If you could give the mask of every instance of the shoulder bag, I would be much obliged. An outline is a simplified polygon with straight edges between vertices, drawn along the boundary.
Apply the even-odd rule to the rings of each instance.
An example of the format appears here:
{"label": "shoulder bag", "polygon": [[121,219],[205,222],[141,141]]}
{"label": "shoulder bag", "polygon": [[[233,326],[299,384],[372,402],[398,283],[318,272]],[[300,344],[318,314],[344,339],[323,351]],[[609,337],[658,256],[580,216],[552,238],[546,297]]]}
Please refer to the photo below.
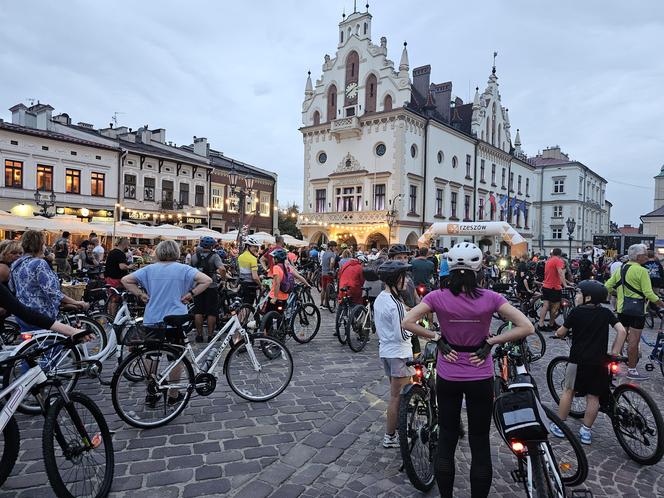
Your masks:
{"label": "shoulder bag", "polygon": [[[621,313],[628,316],[641,317],[645,315],[645,295],[641,291],[636,289],[626,281],[626,275],[629,269],[630,265],[624,264],[621,269],[621,278],[620,283],[623,287],[623,305]],[[626,296],[625,288],[642,297],[636,298]]]}

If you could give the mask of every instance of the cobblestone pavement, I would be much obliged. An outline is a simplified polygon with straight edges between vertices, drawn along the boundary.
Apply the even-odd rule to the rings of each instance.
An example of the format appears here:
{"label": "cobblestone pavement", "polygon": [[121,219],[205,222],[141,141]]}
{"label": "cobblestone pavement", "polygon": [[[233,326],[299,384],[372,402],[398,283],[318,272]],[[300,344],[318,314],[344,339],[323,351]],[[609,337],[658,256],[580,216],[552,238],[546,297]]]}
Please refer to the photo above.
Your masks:
{"label": "cobblestone pavement", "polygon": [[[110,389],[90,380],[81,381],[78,387],[98,401],[113,431],[116,460],[112,497],[194,497],[198,496],[283,497],[305,496],[374,497],[424,496],[411,486],[404,473],[399,472],[400,460],[398,449],[384,450],[381,445],[388,387],[377,357],[377,341],[374,335],[365,352],[354,354],[332,336],[332,315],[323,310],[323,327],[315,339],[306,346],[288,342],[296,364],[295,374],[289,388],[274,401],[253,404],[242,400],[232,393],[223,379],[210,397],[195,397],[181,416],[168,426],[151,430],[139,430],[123,424],[114,412],[110,399]],[[618,444],[607,416],[600,414],[593,433],[593,445],[585,448],[591,465],[586,485],[598,497],[664,496],[664,461],[652,467],[643,467],[629,460]],[[19,461],[0,493],[2,497],[53,497],[44,472],[41,443],[42,419],[18,415],[22,441]],[[491,435],[494,467],[493,496],[524,496],[522,489],[510,481],[509,472],[515,468],[514,460],[494,430]],[[549,341],[546,356],[532,366],[546,404],[552,404],[546,388],[545,373],[547,360],[567,351],[562,341]],[[468,474],[470,455],[466,439],[461,440],[457,452],[457,496],[469,496]],[[643,385],[664,410],[663,378],[658,368]],[[570,419],[569,425],[577,432],[580,422]],[[428,496],[437,495],[435,487]]]}

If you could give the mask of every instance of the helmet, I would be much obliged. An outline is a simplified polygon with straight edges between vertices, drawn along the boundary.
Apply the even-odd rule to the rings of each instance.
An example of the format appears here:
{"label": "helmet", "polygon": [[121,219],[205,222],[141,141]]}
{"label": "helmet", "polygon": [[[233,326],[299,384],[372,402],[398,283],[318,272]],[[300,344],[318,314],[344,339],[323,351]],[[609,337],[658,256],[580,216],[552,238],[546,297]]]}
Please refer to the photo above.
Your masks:
{"label": "helmet", "polygon": [[364,252],[360,250],[359,249],[356,253],[356,257],[357,255],[358,257],[364,255]]}
{"label": "helmet", "polygon": [[251,236],[247,236],[244,240],[244,244],[247,246],[253,246],[260,247],[261,244],[253,237]]}
{"label": "helmet", "polygon": [[601,283],[595,280],[584,280],[578,284],[578,287],[584,297],[591,297],[591,304],[601,304],[607,301],[608,295],[608,289]]}
{"label": "helmet", "polygon": [[379,279],[389,286],[395,286],[398,282],[401,276],[411,269],[412,265],[401,261],[389,260],[379,266],[378,271]]}
{"label": "helmet", "polygon": [[478,271],[481,269],[483,260],[483,253],[474,243],[464,242],[453,246],[447,254],[449,271],[465,269],[474,271]]}
{"label": "helmet", "polygon": [[274,250],[269,254],[273,257],[275,263],[281,263],[286,261],[288,255],[287,251],[283,248],[278,248]]}
{"label": "helmet", "polygon": [[410,254],[410,250],[406,245],[402,244],[395,244],[390,247],[388,251],[388,257],[391,258],[397,255],[404,254]]}
{"label": "helmet", "polygon": [[215,239],[212,237],[208,236],[204,236],[200,238],[199,246],[204,249],[209,249],[213,247],[216,243]]}
{"label": "helmet", "polygon": [[347,249],[348,248],[347,244],[343,243],[342,243],[340,247],[343,251],[343,249]]}
{"label": "helmet", "polygon": [[366,263],[370,260],[363,254],[359,254],[358,253],[357,258],[361,263]]}

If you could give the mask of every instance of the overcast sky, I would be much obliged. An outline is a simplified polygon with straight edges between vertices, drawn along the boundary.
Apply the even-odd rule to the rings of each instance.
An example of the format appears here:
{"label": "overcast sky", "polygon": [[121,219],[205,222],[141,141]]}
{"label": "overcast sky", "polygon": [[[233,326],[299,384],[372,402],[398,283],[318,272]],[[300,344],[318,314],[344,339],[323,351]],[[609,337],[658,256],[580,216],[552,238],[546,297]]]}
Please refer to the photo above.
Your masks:
{"label": "overcast sky", "polygon": [[[352,12],[353,0],[205,1],[68,1],[4,1],[0,10],[0,108],[6,109],[31,97],[69,114],[75,122],[84,121],[104,128],[118,110],[118,125],[164,127],[169,141],[189,145],[194,135],[208,137],[213,147],[235,158],[279,173],[279,203],[301,202],[303,158],[300,114],[307,69],[319,78],[325,52],[334,55],[342,9]],[[433,82],[453,81],[453,93],[468,102],[469,89],[485,87],[494,50],[498,51],[497,70],[503,103],[509,109],[513,132],[520,127],[524,150],[532,156],[545,147],[556,144],[609,180],[606,197],[614,204],[613,219],[619,223],[639,224],[639,216],[653,209],[653,177],[664,163],[664,1],[559,0],[551,3],[526,0],[453,1],[371,1],[374,43],[385,34],[390,58],[398,63],[403,41],[408,41],[411,68],[431,63]],[[11,118],[5,109],[0,116]]]}

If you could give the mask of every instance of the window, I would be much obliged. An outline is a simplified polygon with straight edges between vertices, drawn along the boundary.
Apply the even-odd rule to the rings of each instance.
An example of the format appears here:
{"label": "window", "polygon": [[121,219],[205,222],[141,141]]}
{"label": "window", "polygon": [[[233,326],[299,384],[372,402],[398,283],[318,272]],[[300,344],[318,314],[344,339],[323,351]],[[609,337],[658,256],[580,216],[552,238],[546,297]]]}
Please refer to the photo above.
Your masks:
{"label": "window", "polygon": [[506,175],[506,169],[502,167],[501,184],[502,188],[505,189]]}
{"label": "window", "polygon": [[456,192],[452,192],[451,195],[451,218],[457,218],[457,203],[458,193]]}
{"label": "window", "polygon": [[556,239],[558,240],[562,239],[562,228],[552,228],[552,239]]}
{"label": "window", "polygon": [[[168,204],[172,204],[173,200],[174,188],[174,182],[170,180],[162,180],[162,203]],[[167,209],[171,209],[168,206]]]}
{"label": "window", "polygon": [[344,212],[361,211],[361,200],[362,187],[345,187],[336,189],[336,202],[337,212]]}
{"label": "window", "polygon": [[313,115],[313,125],[315,126],[320,124],[320,112],[317,110],[316,110]]}
{"label": "window", "polygon": [[415,158],[417,154],[417,146],[414,144],[412,144],[410,148],[410,153],[412,158]]}
{"label": "window", "polygon": [[327,156],[325,152],[320,152],[318,156],[318,161],[320,164],[324,164],[327,160]]}
{"label": "window", "polygon": [[12,140],[10,141],[11,145],[18,145],[18,141],[14,140]]}
{"label": "window", "polygon": [[80,189],[81,171],[79,170],[66,168],[65,189],[66,193],[80,194]]}
{"label": "window", "polygon": [[260,203],[259,214],[262,216],[269,216],[270,214],[270,200],[271,198],[270,193],[261,193],[260,196]]}
{"label": "window", "polygon": [[524,215],[524,226],[525,228],[529,228],[528,221],[528,215],[529,209],[526,207],[525,206],[523,211]]}
{"label": "window", "polygon": [[195,188],[195,206],[199,206],[200,207],[204,206],[205,202],[204,201],[205,190],[204,186],[198,185]]}
{"label": "window", "polygon": [[509,188],[510,192],[514,192],[514,173],[512,172],[510,172],[509,177]]}
{"label": "window", "polygon": [[466,155],[466,178],[470,179],[471,177],[471,155]]}
{"label": "window", "polygon": [[103,197],[105,194],[105,173],[91,172],[91,196],[98,196]]}
{"label": "window", "polygon": [[563,212],[563,206],[561,205],[554,205],[553,208],[553,217],[556,218],[561,218],[563,215],[562,210]]}
{"label": "window", "polygon": [[481,182],[485,182],[485,160],[483,159],[481,160],[480,169],[480,180]]}
{"label": "window", "polygon": [[23,172],[23,162],[17,161],[5,160],[5,186],[11,188],[22,188]]}
{"label": "window", "polygon": [[337,108],[337,104],[336,100],[337,96],[337,90],[335,85],[331,85],[328,90],[327,109],[327,121],[331,121],[336,118]]}
{"label": "window", "polygon": [[437,160],[440,165],[443,161],[444,157],[444,155],[442,151],[438,151],[437,156]]}
{"label": "window", "polygon": [[521,194],[522,192],[522,176],[520,175],[519,174],[517,184],[517,188],[518,194]]}
{"label": "window", "polygon": [[49,150],[49,147],[47,146],[42,146],[42,148],[41,146],[42,150],[47,151]]}
{"label": "window", "polygon": [[224,202],[224,191],[223,187],[212,187],[211,192],[212,195],[211,200],[212,205],[211,206],[212,209],[223,210]]}
{"label": "window", "polygon": [[389,94],[385,96],[384,101],[384,111],[391,111],[392,109],[392,98]]}
{"label": "window", "polygon": [[478,220],[482,221],[484,217],[485,204],[485,200],[484,198],[480,198],[479,201],[479,205]]}
{"label": "window", "polygon": [[563,178],[557,178],[559,179],[554,179],[553,193],[564,193],[564,185],[565,179]]}
{"label": "window", "polygon": [[386,184],[379,184],[374,186],[374,210],[380,211],[385,209]]}
{"label": "window", "polygon": [[189,204],[189,184],[187,183],[180,183],[179,196],[179,203],[184,206]]}
{"label": "window", "polygon": [[102,158],[102,157],[98,155],[94,156],[96,157],[96,160],[101,160]]}
{"label": "window", "polygon": [[464,198],[464,220],[470,220],[471,218],[471,206],[470,208],[471,202],[471,196],[469,195],[465,195]]}
{"label": "window", "polygon": [[51,166],[37,165],[37,190],[44,191],[53,191],[53,167]]}
{"label": "window", "polygon": [[496,186],[496,165],[494,164],[492,164],[491,175],[491,182],[492,186]]}
{"label": "window", "polygon": [[377,87],[377,79],[374,74],[370,74],[366,80],[365,91],[365,113],[374,112],[376,111]]}
{"label": "window", "polygon": [[409,213],[416,213],[417,211],[417,186],[411,185],[409,189]]}
{"label": "window", "polygon": [[321,213],[326,212],[326,189],[318,189],[315,191],[316,205],[316,212]]}
{"label": "window", "polygon": [[70,151],[70,154],[73,156],[77,156],[77,152],[75,151]]}
{"label": "window", "polygon": [[156,182],[154,178],[146,177],[144,180],[144,201],[154,201],[155,199]]}
{"label": "window", "polygon": [[375,148],[375,152],[377,156],[383,156],[386,152],[386,148],[385,144],[381,143],[378,143]]}
{"label": "window", "polygon": [[452,167],[455,168],[456,168],[458,164],[458,160],[456,156],[453,156],[452,161]]}
{"label": "window", "polygon": [[129,199],[136,199],[136,176],[134,175],[124,174],[124,198]]}
{"label": "window", "polygon": [[443,189],[441,188],[437,188],[436,191],[436,216],[443,216]]}
{"label": "window", "polygon": [[528,196],[529,196],[529,178],[526,178],[525,191],[525,195]]}

